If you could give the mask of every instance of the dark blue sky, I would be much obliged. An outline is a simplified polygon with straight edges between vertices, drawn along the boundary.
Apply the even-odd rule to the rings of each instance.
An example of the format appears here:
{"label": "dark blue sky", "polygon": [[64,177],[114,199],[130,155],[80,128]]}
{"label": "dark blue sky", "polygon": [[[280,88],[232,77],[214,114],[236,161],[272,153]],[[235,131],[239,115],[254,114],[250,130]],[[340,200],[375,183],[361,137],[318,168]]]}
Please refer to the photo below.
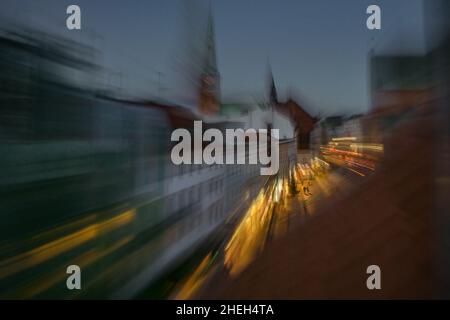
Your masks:
{"label": "dark blue sky", "polygon": [[[217,58],[222,84],[222,94],[225,99],[239,97],[262,96],[266,87],[267,61],[271,63],[280,98],[284,99],[289,92],[296,92],[310,111],[328,114],[344,112],[364,112],[368,107],[368,66],[367,55],[372,46],[379,52],[398,52],[411,53],[421,51],[424,39],[422,17],[422,0],[308,0],[212,0],[212,6],[215,22]],[[183,55],[183,38],[186,34],[184,17],[186,5],[182,0],[145,0],[137,1],[89,0],[1,0],[1,12],[9,21],[24,22],[96,46],[103,53],[97,61],[109,70],[122,72],[122,85],[127,91],[142,96],[158,95],[158,72],[163,72],[162,83],[166,88],[162,96],[168,99],[184,97],[184,93],[174,78],[181,72],[173,60]],[[65,27],[65,8],[70,4],[78,4],[82,10],[82,31],[67,31]],[[369,31],[366,27],[366,9],[369,4],[379,4],[382,10],[382,31]],[[194,21],[206,18],[208,1],[195,0],[204,9]],[[118,82],[119,77],[112,73],[101,80],[106,83]]]}

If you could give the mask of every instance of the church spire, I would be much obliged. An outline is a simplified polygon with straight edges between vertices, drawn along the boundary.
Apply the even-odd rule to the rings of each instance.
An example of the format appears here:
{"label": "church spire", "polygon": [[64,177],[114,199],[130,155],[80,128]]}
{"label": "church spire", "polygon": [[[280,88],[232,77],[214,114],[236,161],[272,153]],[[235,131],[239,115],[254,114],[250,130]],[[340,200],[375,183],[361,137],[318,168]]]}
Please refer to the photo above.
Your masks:
{"label": "church spire", "polygon": [[210,4],[206,34],[206,48],[203,70],[201,76],[199,106],[199,111],[204,114],[213,115],[219,111],[220,89],[220,75],[217,68],[217,64],[215,42],[215,36],[212,10]]}
{"label": "church spire", "polygon": [[216,55],[215,42],[215,34],[213,18],[212,13],[211,5],[210,4],[208,19],[207,27],[206,52],[206,67],[208,72],[212,74],[218,74],[217,65]]}
{"label": "church spire", "polygon": [[270,104],[274,105],[278,104],[278,99],[277,92],[273,75],[272,70],[270,63],[268,65],[268,71],[269,89],[269,100]]}

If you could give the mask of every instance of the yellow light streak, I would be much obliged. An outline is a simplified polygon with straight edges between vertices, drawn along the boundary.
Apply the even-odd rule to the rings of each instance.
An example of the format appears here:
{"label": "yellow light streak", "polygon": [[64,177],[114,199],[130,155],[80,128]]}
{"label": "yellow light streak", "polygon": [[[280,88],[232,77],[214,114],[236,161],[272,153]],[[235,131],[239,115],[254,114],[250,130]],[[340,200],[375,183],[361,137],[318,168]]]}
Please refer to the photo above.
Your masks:
{"label": "yellow light streak", "polygon": [[37,265],[57,256],[91,240],[103,233],[106,233],[131,222],[135,216],[135,210],[129,210],[125,212],[107,220],[99,223],[92,224],[82,229],[28,251],[0,262],[0,279],[14,274]]}

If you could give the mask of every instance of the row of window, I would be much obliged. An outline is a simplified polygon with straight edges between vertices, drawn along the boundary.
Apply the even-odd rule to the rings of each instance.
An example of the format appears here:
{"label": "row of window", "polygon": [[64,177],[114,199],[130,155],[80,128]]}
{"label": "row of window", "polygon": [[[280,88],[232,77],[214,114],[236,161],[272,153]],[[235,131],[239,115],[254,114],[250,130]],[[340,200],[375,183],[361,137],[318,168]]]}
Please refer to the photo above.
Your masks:
{"label": "row of window", "polygon": [[202,212],[197,214],[193,213],[194,214],[189,215],[174,225],[175,232],[172,235],[171,241],[176,241],[181,239],[187,235],[187,234],[192,233],[195,229],[202,228],[216,224],[225,219],[225,214],[224,205],[222,200],[216,202],[212,205],[206,210]]}
{"label": "row of window", "polygon": [[191,205],[200,201],[202,197],[206,197],[219,194],[223,192],[224,188],[224,179],[220,177],[210,178],[209,180],[177,192],[171,195],[166,198],[167,210],[169,214]]}
{"label": "row of window", "polygon": [[168,177],[181,176],[179,175],[190,174],[200,173],[205,172],[202,170],[210,170],[208,171],[217,170],[224,167],[221,166],[223,165],[212,164],[214,165],[200,164],[186,164],[178,165],[170,164],[167,168],[166,176]]}

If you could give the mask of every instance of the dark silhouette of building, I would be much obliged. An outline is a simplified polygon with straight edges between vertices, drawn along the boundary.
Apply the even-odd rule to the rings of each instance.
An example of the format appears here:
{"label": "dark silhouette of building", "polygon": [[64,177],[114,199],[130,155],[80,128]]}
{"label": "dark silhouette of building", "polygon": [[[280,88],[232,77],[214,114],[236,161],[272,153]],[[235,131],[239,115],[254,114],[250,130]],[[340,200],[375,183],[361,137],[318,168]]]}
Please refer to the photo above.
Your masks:
{"label": "dark silhouette of building", "polygon": [[203,69],[200,78],[199,103],[199,110],[201,114],[208,115],[216,115],[220,110],[220,75],[217,68],[217,63],[215,47],[215,40],[213,20],[212,14],[210,10],[208,21],[206,40],[206,51]]}
{"label": "dark silhouette of building", "polygon": [[274,107],[276,111],[290,118],[293,124],[294,124],[295,136],[297,140],[297,149],[310,149],[310,134],[314,127],[314,125],[318,120],[314,117],[313,117],[297,102],[291,97],[285,102],[279,102],[276,88],[272,73],[273,72],[269,71],[270,94],[269,96],[270,104]]}

